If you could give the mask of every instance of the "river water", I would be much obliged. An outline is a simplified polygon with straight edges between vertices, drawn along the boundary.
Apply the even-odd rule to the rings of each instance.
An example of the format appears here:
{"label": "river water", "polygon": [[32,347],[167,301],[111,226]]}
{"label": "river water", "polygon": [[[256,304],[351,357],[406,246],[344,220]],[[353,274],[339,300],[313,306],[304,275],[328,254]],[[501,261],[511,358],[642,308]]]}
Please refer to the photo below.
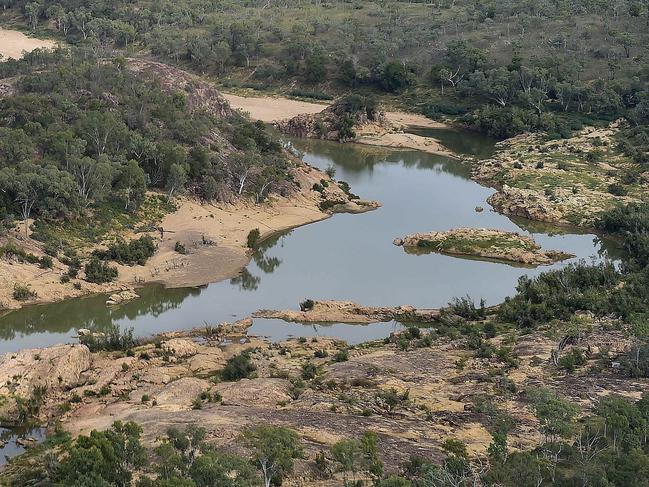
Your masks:
{"label": "river water", "polygon": [[[607,246],[595,235],[511,220],[490,210],[486,200],[493,191],[470,180],[468,163],[415,151],[403,151],[348,144],[301,140],[293,142],[308,163],[323,169],[333,164],[337,179],[347,181],[361,198],[380,200],[383,206],[375,211],[359,215],[336,215],[325,221],[291,230],[266,242],[239,278],[196,288],[172,289],[150,286],[139,290],[141,298],[114,308],[105,307],[106,296],[94,296],[45,305],[32,306],[0,316],[0,352],[72,341],[77,328],[104,329],[112,323],[134,328],[137,336],[240,319],[261,308],[296,308],[304,298],[352,300],[365,305],[392,305],[409,304],[422,307],[444,306],[454,297],[468,295],[494,305],[514,292],[517,281],[523,275],[535,275],[549,267],[535,269],[436,254],[413,255],[392,244],[393,239],[410,233],[470,226],[529,232],[544,247],[574,253],[577,259],[600,259]],[[364,326],[337,324],[327,326],[291,324],[276,320],[256,320],[250,332],[276,340],[292,336],[334,335],[354,343],[386,336],[400,326],[397,322]],[[437,130],[434,134],[456,151],[484,157],[492,153],[493,141],[469,133]],[[485,207],[483,212],[475,212],[477,206]]]}

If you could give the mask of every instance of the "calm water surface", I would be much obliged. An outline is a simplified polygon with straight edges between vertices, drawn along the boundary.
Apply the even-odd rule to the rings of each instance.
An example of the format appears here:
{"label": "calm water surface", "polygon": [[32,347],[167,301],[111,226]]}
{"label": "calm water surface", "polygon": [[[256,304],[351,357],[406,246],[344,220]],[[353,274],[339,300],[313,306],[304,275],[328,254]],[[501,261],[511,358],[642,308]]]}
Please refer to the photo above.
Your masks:
{"label": "calm water surface", "polygon": [[[393,239],[414,232],[448,229],[461,226],[497,228],[531,233],[543,247],[572,252],[579,259],[599,259],[606,248],[595,235],[573,233],[520,221],[515,222],[490,210],[486,200],[493,190],[482,187],[469,179],[469,167],[462,162],[419,152],[301,140],[293,144],[302,151],[307,162],[320,168],[335,166],[337,179],[347,181],[354,192],[364,198],[380,200],[383,205],[379,210],[360,215],[337,215],[326,221],[296,229],[266,241],[251,263],[238,278],[198,288],[167,290],[153,285],[140,290],[141,298],[115,308],[105,307],[105,296],[94,296],[48,305],[32,306],[0,317],[0,352],[72,341],[75,329],[86,328],[100,330],[112,323],[134,328],[138,336],[243,318],[259,308],[296,308],[304,298],[352,300],[367,305],[407,305],[437,307],[447,304],[453,297],[468,295],[495,304],[514,292],[517,280],[523,275],[535,275],[548,267],[533,269],[434,254],[410,255],[392,244]],[[276,339],[292,336],[334,335],[354,343],[385,336],[400,326],[397,322],[364,326],[336,324],[330,326],[289,324],[276,320],[256,320],[250,332]],[[485,157],[492,152],[492,141],[472,134],[437,131],[434,135],[459,152]],[[484,207],[485,212],[475,212],[477,205]]]}
{"label": "calm water surface", "polygon": [[27,439],[31,443],[39,443],[45,440],[46,433],[44,428],[37,427],[33,428],[27,427],[21,427],[8,429],[0,427],[0,467],[6,464],[7,460],[25,452],[26,448],[19,443],[19,439]]}

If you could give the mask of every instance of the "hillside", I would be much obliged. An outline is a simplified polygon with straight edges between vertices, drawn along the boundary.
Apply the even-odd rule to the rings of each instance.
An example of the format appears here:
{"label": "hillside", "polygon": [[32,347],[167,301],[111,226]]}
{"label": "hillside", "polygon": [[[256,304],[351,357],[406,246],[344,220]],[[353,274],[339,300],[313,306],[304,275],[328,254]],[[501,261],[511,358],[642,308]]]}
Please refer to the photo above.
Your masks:
{"label": "hillside", "polygon": [[[326,195],[310,189],[330,176],[308,167],[280,146],[266,131],[263,124],[253,123],[231,107],[212,84],[177,68],[150,61],[121,59],[101,60],[82,50],[47,52],[35,51],[19,61],[0,64],[0,78],[6,78],[11,89],[0,101],[0,179],[3,234],[0,267],[0,300],[3,308],[14,308],[25,302],[58,300],[72,296],[157,282],[175,286],[204,284],[236,275],[249,260],[247,234],[261,227],[260,236],[326,218],[339,203],[348,211],[365,211],[334,183]],[[210,261],[210,272],[200,271]],[[174,198],[186,195],[194,202]]]}

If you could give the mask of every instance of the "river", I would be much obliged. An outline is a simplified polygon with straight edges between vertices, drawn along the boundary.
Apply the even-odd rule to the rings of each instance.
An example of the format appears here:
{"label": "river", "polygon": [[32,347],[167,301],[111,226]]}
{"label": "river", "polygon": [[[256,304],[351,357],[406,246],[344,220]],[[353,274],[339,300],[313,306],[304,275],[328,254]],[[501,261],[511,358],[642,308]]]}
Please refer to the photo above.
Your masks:
{"label": "river", "polygon": [[[467,163],[425,153],[319,141],[297,140],[293,145],[303,152],[305,161],[320,168],[335,167],[337,179],[347,181],[354,192],[364,198],[380,200],[383,206],[375,211],[359,215],[340,214],[322,222],[298,228],[266,241],[239,278],[192,289],[167,289],[150,285],[138,291],[141,298],[111,309],[105,306],[106,296],[92,296],[51,304],[31,306],[0,316],[0,352],[72,341],[77,328],[104,329],[112,323],[134,328],[137,336],[240,319],[261,308],[296,308],[304,298],[352,300],[362,304],[387,306],[405,304],[423,307],[445,306],[453,297],[469,295],[477,300],[484,298],[488,304],[496,304],[514,292],[517,281],[523,275],[536,275],[549,267],[535,269],[436,254],[412,255],[392,244],[393,239],[410,233],[470,226],[529,232],[544,247],[574,253],[577,259],[601,259],[606,247],[597,236],[523,221],[515,221],[491,211],[486,200],[493,190],[479,185],[469,178],[470,171]],[[334,335],[355,343],[386,336],[401,325],[394,323],[366,325],[304,325],[257,319],[249,332],[278,340],[293,336]],[[493,151],[493,141],[470,133],[438,130],[434,133],[455,151],[486,157]],[[479,205],[484,212],[475,212]]]}

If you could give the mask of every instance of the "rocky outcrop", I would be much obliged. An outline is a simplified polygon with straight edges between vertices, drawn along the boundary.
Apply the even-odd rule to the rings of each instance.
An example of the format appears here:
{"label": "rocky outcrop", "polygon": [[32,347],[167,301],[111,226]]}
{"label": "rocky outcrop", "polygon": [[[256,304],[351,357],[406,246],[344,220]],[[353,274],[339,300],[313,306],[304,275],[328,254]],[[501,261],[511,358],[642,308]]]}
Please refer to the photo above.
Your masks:
{"label": "rocky outcrop", "polygon": [[204,391],[208,390],[211,385],[209,381],[193,377],[183,377],[168,384],[152,398],[156,401],[159,406],[170,408],[177,408],[181,409],[190,406],[195,399]]}
{"label": "rocky outcrop", "polygon": [[403,238],[395,239],[393,244],[416,251],[430,251],[453,255],[467,256],[513,262],[528,265],[549,265],[559,261],[574,257],[574,255],[559,251],[549,250],[543,250],[531,237],[519,235],[518,233],[489,229],[460,228],[447,231],[411,234]]}
{"label": "rocky outcrop", "polygon": [[143,72],[153,74],[160,82],[163,89],[169,92],[179,92],[185,94],[189,108],[193,110],[203,110],[220,117],[230,117],[233,113],[230,105],[213,84],[206,81],[199,77],[178,68],[163,63],[142,59],[128,58],[128,68],[132,71],[138,73]]}
{"label": "rocky outcrop", "polygon": [[497,212],[510,216],[514,216],[526,218],[531,220],[554,223],[563,222],[564,216],[557,206],[548,200],[543,194],[533,190],[515,188],[504,185],[500,190],[488,198],[488,202]]}
{"label": "rocky outcrop", "polygon": [[320,139],[344,142],[354,140],[356,129],[363,127],[372,127],[374,131],[391,131],[396,129],[392,123],[388,121],[383,112],[379,112],[373,109],[369,109],[361,104],[354,106],[347,98],[343,98],[316,114],[302,114],[289,119],[276,122],[275,126],[282,132],[295,137]]}
{"label": "rocky outcrop", "polygon": [[620,150],[615,141],[622,124],[618,120],[607,127],[587,127],[567,139],[553,140],[540,133],[531,133],[519,135],[496,144],[497,152],[490,158],[474,162],[471,177],[482,184],[496,188],[497,192],[488,199],[495,210],[503,214],[545,222],[592,228],[602,213],[613,207],[643,200],[646,193],[646,180],[641,177],[628,179],[624,175],[637,170],[637,164]]}
{"label": "rocky outcrop", "polygon": [[308,300],[301,304],[302,311],[290,310],[260,310],[252,315],[259,318],[281,319],[286,321],[299,322],[345,323],[368,323],[385,322],[394,320],[409,321],[434,322],[439,318],[440,312],[436,309],[419,309],[406,305],[395,307],[372,307],[362,306],[350,301],[312,301]]}
{"label": "rocky outcrop", "polygon": [[259,406],[275,406],[279,403],[291,401],[288,392],[291,383],[287,379],[271,378],[257,378],[255,379],[244,379],[237,382],[224,382],[217,385],[216,389],[222,397],[222,403],[225,405],[242,405],[255,404]]}
{"label": "rocky outcrop", "polygon": [[139,298],[139,295],[130,289],[125,289],[118,292],[112,294],[106,302],[106,306],[113,306],[118,305],[131,300]]}
{"label": "rocky outcrop", "polygon": [[5,354],[0,359],[0,394],[14,394],[27,397],[35,386],[43,386],[50,390],[62,390],[78,386],[81,373],[90,367],[91,359],[89,349],[83,345],[61,345],[42,349],[26,349],[19,352]]}
{"label": "rocky outcrop", "polygon": [[19,352],[6,354],[0,357],[0,424],[13,424],[19,420],[19,413],[16,403],[16,398],[26,399],[37,395],[39,403],[47,395],[51,395],[79,386],[82,381],[82,373],[91,366],[91,355],[89,349],[83,345],[61,345],[42,349],[26,349]]}
{"label": "rocky outcrop", "polygon": [[252,318],[248,317],[241,320],[239,320],[233,323],[222,323],[218,325],[217,330],[218,334],[225,337],[245,335],[247,331],[253,324]]}
{"label": "rocky outcrop", "polygon": [[198,347],[191,340],[185,339],[177,338],[166,341],[161,344],[161,347],[164,352],[177,358],[183,358],[190,357],[196,355],[198,351]]}

